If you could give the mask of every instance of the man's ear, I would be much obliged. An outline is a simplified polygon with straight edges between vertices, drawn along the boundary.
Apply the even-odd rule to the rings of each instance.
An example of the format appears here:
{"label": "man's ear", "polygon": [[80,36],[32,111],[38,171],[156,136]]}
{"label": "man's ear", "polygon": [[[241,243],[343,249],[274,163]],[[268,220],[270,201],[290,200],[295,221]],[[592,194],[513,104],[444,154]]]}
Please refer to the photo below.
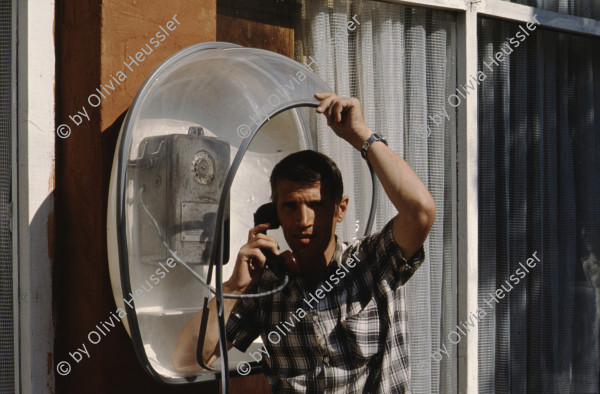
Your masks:
{"label": "man's ear", "polygon": [[337,205],[336,214],[335,214],[337,223],[338,222],[342,222],[345,216],[349,202],[349,197],[347,196],[343,196],[339,204]]}

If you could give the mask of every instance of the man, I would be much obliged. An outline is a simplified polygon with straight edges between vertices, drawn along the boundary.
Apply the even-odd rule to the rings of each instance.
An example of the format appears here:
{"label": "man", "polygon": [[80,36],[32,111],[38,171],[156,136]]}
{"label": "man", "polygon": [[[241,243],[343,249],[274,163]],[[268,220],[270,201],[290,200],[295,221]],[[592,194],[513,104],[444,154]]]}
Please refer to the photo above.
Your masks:
{"label": "man", "polygon": [[[225,299],[228,345],[244,351],[260,335],[265,346],[259,351],[273,392],[408,393],[410,372],[408,361],[407,319],[403,286],[424,260],[422,246],[435,219],[435,205],[430,193],[412,169],[366,126],[358,100],[354,98],[341,98],[332,93],[319,93],[314,96],[322,101],[316,111],[325,115],[329,125],[338,136],[366,155],[385,191],[399,213],[379,232],[346,246],[335,235],[336,224],[343,220],[349,200],[343,193],[341,174],[334,162],[317,152],[305,151],[290,155],[277,164],[271,176],[272,197],[285,237],[300,267],[300,273],[282,291],[271,296],[244,300]],[[249,231],[248,243],[240,249],[232,276],[222,285],[225,293],[263,292],[277,287],[282,283],[265,265],[266,258],[261,249],[267,249],[278,255],[278,246],[274,238],[264,233],[270,224],[261,224]],[[173,365],[183,373],[199,370],[195,355],[201,316],[201,311],[182,329],[173,356]],[[210,365],[219,355],[216,306],[214,298],[210,303],[208,326],[202,361]]]}

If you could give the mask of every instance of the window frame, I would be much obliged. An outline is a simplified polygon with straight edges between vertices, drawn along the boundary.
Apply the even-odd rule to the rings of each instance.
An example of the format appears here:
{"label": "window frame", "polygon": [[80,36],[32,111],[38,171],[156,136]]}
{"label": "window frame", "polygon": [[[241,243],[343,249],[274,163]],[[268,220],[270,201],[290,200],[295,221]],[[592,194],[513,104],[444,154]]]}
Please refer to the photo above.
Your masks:
{"label": "window frame", "polygon": [[17,1],[11,1],[11,50],[12,54],[11,61],[10,86],[12,103],[10,112],[11,122],[11,192],[10,215],[10,229],[12,237],[11,243],[12,273],[12,285],[13,341],[13,384],[16,391],[20,386],[21,376],[20,331],[19,282],[19,263],[18,210],[19,206],[18,185],[18,116],[17,71],[18,64],[17,59],[18,33],[17,14]]}

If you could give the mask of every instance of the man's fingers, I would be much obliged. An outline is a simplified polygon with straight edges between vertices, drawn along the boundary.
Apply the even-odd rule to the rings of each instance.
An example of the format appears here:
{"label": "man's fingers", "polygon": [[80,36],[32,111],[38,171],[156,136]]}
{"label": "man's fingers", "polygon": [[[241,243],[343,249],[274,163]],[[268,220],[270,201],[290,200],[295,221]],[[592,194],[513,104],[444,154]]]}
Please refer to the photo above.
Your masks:
{"label": "man's fingers", "polygon": [[263,251],[264,249],[268,249],[276,255],[280,252],[278,252],[279,247],[275,239],[263,234],[258,234],[252,241],[242,247],[240,251],[240,256],[245,256],[245,260],[247,261],[249,271],[251,272],[257,269],[262,269],[266,263],[266,257]]}
{"label": "man's fingers", "polygon": [[317,108],[317,112],[322,113],[326,110],[327,110],[333,100],[335,100],[338,96],[331,92],[327,92],[325,93],[319,93],[315,94],[315,98],[322,100],[320,104]]}
{"label": "man's fingers", "polygon": [[270,249],[273,253],[278,254],[278,246],[277,242],[274,238],[261,234],[260,234],[252,240],[247,244],[249,248],[258,249]]}
{"label": "man's fingers", "polygon": [[329,97],[323,100],[322,100],[318,108],[317,107],[317,112],[326,114],[330,106],[330,104],[333,100],[333,98]]}
{"label": "man's fingers", "polygon": [[332,118],[335,122],[340,123],[342,119],[342,112],[345,106],[342,102],[342,100],[339,100],[333,104],[332,109],[332,113],[333,117]]}
{"label": "man's fingers", "polygon": [[266,261],[266,257],[262,251],[260,247],[253,246],[249,244],[243,246],[240,251],[240,255],[246,260],[249,267],[259,268],[263,267]]}
{"label": "man's fingers", "polygon": [[268,223],[263,223],[265,224],[260,224],[250,230],[249,231],[248,242],[258,234],[262,233],[266,231],[270,228],[270,224]]}
{"label": "man's fingers", "polygon": [[332,92],[321,92],[317,93],[313,96],[319,100],[323,100],[332,96],[332,95],[336,95]]}
{"label": "man's fingers", "polygon": [[331,94],[324,98],[321,103],[317,109],[317,112],[323,113],[329,121],[327,122],[336,123],[341,123],[343,116],[343,112],[345,108],[352,107],[353,104],[351,100],[344,98],[342,98],[334,94]]}
{"label": "man's fingers", "polygon": [[263,268],[266,262],[266,258],[264,254],[258,249],[250,249],[247,254],[249,263],[248,264],[250,267],[255,268]]}
{"label": "man's fingers", "polygon": [[325,113],[326,117],[333,121],[334,120],[334,116],[333,118],[335,108],[338,104],[340,100],[339,96],[334,99],[332,99],[327,108]]}
{"label": "man's fingers", "polygon": [[316,99],[322,100],[334,94],[333,92],[319,92],[314,95]]}

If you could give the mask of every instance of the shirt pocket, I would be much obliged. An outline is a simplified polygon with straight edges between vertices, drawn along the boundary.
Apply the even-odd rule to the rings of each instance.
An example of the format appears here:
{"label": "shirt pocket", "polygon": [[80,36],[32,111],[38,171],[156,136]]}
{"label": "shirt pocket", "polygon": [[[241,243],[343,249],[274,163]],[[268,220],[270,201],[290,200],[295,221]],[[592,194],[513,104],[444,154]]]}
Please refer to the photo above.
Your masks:
{"label": "shirt pocket", "polygon": [[384,334],[382,330],[384,327],[381,320],[382,317],[375,300],[371,300],[364,308],[355,314],[347,317],[345,321],[341,323],[347,341],[346,345],[350,348],[354,360],[357,365],[363,365],[369,362],[369,360],[382,350],[384,341]]}

